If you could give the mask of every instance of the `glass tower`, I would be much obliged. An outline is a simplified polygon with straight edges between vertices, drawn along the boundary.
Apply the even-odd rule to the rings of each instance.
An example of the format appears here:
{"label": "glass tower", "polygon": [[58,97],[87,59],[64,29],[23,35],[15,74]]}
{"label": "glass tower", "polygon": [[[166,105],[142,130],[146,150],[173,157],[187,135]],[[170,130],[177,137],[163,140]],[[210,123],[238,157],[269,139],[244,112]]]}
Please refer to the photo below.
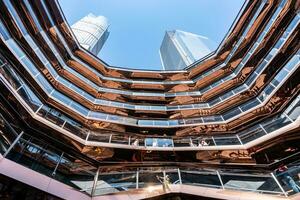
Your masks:
{"label": "glass tower", "polygon": [[217,48],[217,44],[208,38],[203,36],[179,30],[175,30],[171,31],[167,31],[165,35],[159,51],[163,68],[165,70],[179,70],[184,68],[190,65],[201,58],[207,55]]}
{"label": "glass tower", "polygon": [[109,35],[109,33],[108,29],[109,25],[107,18],[103,16],[96,16],[90,13],[71,26],[72,29],[80,45],[89,51],[96,55],[98,54],[103,46]]}

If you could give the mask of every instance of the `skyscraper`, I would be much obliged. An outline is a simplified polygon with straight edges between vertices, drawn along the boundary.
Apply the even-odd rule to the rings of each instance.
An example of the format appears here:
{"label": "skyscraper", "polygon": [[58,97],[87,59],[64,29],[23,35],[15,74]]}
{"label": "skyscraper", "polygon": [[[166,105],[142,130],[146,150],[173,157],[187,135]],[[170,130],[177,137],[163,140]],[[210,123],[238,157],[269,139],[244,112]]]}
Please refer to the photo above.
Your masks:
{"label": "skyscraper", "polygon": [[74,33],[80,45],[95,55],[97,55],[100,51],[103,46],[109,35],[109,31],[108,30],[109,24],[107,19],[103,16],[96,16],[90,13],[71,26]]}
{"label": "skyscraper", "polygon": [[57,1],[50,0],[28,1],[1,0],[0,6],[0,198],[9,199],[68,199],[99,200],[128,199],[132,200],[175,199],[211,199],[215,200],[236,199],[246,200],[261,199],[269,200],[300,199],[300,78],[300,20],[299,5],[297,1],[250,0],[246,2],[234,26],[218,50],[190,69],[177,71],[159,71],[129,70],[110,66],[83,50],[73,37]]}
{"label": "skyscraper", "polygon": [[217,48],[217,44],[211,40],[206,37],[183,31],[179,30],[175,30],[173,31],[166,31],[165,35],[159,51],[163,68],[165,70],[180,70],[192,64],[201,58],[207,55],[213,51]]}

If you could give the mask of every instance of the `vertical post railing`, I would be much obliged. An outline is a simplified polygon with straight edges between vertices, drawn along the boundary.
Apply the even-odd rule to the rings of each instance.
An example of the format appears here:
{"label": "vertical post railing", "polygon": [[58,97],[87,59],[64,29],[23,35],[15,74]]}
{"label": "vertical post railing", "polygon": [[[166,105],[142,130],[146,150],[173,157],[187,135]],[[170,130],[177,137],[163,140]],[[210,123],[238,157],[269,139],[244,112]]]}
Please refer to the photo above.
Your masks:
{"label": "vertical post railing", "polygon": [[289,197],[288,196],[286,192],[283,188],[280,183],[276,177],[273,173],[270,173],[273,178],[277,184],[284,195],[285,197]]}
{"label": "vertical post railing", "polygon": [[218,146],[217,145],[213,136],[211,137],[214,144],[214,146]]}
{"label": "vertical post railing", "polygon": [[163,171],[163,179],[164,183],[166,179],[166,173],[164,169]]}
{"label": "vertical post railing", "polygon": [[23,131],[22,131],[13,142],[7,150],[3,155],[3,157],[6,157],[10,151],[11,151],[22,136],[24,133]]}
{"label": "vertical post railing", "polygon": [[91,194],[92,198],[95,194],[96,189],[98,180],[99,172],[100,172],[100,168],[99,166],[95,175],[92,188]]}
{"label": "vertical post railing", "polygon": [[57,175],[56,174],[57,169],[61,161],[64,154],[64,152],[62,152],[61,156],[59,158],[54,170],[53,169],[52,176],[53,176]]}
{"label": "vertical post railing", "polygon": [[222,189],[225,189],[221,176],[218,170],[216,170],[216,172],[222,187]]}
{"label": "vertical post railing", "polygon": [[85,142],[86,144],[89,138],[91,130],[90,132],[89,130],[85,140]]}
{"label": "vertical post railing", "polygon": [[240,138],[238,134],[236,136],[239,141],[242,146],[243,144],[243,143]]}
{"label": "vertical post railing", "polygon": [[140,188],[139,187],[139,170],[137,168],[136,177],[136,189]]}
{"label": "vertical post railing", "polygon": [[178,170],[179,183],[182,184],[181,173],[179,167]]}

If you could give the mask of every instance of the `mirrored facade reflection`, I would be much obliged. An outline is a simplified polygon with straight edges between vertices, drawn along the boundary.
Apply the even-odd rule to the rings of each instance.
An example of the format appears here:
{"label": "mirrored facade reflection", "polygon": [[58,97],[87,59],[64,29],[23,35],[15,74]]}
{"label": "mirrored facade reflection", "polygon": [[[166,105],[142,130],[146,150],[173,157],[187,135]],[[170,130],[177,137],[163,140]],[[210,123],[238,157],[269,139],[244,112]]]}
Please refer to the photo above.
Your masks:
{"label": "mirrored facade reflection", "polygon": [[[11,0],[2,0],[0,4],[2,11],[0,17],[0,173],[62,199],[113,199],[128,195],[139,193],[139,198],[158,197],[167,193],[190,192],[187,188],[200,198],[212,191],[229,194],[232,199],[250,194],[252,199],[296,198],[300,193],[299,171],[300,139],[299,135],[300,117],[300,64],[299,33],[300,16],[296,1],[284,0],[273,1],[269,0],[246,1],[232,27],[217,50],[200,60],[195,65],[180,71],[150,71],[121,69],[107,65],[80,46],[73,36],[72,30],[67,24],[57,1],[44,0],[38,1],[21,0],[17,3]],[[0,195],[3,190],[0,176]],[[183,38],[182,43],[191,41]]]}
{"label": "mirrored facade reflection", "polygon": [[71,26],[73,32],[80,45],[87,50],[91,52],[95,55],[98,55],[109,35],[109,30],[108,32],[109,25],[108,20],[106,17],[102,16],[95,16],[95,15],[91,13],[89,14],[78,21]]}
{"label": "mirrored facade reflection", "polygon": [[217,48],[217,44],[208,38],[203,36],[179,30],[172,31],[166,31],[165,35],[164,37],[159,51],[163,68],[165,70],[178,70],[183,69],[188,66],[211,53]]}

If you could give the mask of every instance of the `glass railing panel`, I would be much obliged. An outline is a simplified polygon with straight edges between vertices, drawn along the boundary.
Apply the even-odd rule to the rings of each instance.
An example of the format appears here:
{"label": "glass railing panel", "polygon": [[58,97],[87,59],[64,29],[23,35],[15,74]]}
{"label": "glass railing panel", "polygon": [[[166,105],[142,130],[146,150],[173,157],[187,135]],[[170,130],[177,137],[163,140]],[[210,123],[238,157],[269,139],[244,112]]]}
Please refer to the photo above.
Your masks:
{"label": "glass railing panel", "polygon": [[206,116],[202,117],[204,123],[211,122],[219,122],[224,121],[221,115],[218,115],[214,116]]}
{"label": "glass railing panel", "polygon": [[3,67],[3,66],[6,62],[0,55],[0,68]]}
{"label": "glass railing panel", "polygon": [[[124,103],[117,102],[111,101],[112,102],[109,101],[104,102],[107,104],[109,103],[110,105],[111,106],[123,108],[124,107]],[[149,106],[146,106],[145,106],[147,110],[147,107],[148,107],[149,110]]]}
{"label": "glass railing panel", "polygon": [[234,93],[237,94],[249,88],[248,87],[248,86],[244,84],[238,87],[233,90]]}
{"label": "glass railing panel", "polygon": [[203,123],[203,119],[201,118],[196,118],[192,119],[184,119],[185,124],[190,124],[199,123]]}
{"label": "glass railing panel", "polygon": [[123,118],[125,124],[136,125],[137,125],[137,120],[133,118]]}
{"label": "glass railing panel", "polygon": [[172,139],[158,138],[145,138],[145,146],[148,147],[173,147],[173,141]]}
{"label": "glass railing panel", "polygon": [[86,99],[87,99],[92,102],[94,102],[95,98],[93,98],[90,94],[91,99],[89,98],[87,98],[87,95],[83,95],[85,94],[85,91],[78,87],[72,84],[68,87],[77,93],[84,97],[86,97]]}
{"label": "glass railing panel", "polygon": [[21,63],[26,66],[26,67],[33,76],[35,76],[40,73],[36,67],[34,65],[29,59],[26,55],[25,58],[24,56],[21,60]]}
{"label": "glass railing panel", "polygon": [[178,169],[166,169],[165,171],[166,177],[169,183],[172,184],[180,184],[179,173],[178,174]]}
{"label": "glass railing panel", "polygon": [[18,58],[21,58],[25,56],[24,52],[21,50],[13,39],[10,39],[6,41],[7,45],[11,48]]}
{"label": "glass railing panel", "polygon": [[221,98],[217,97],[218,98],[215,98],[209,101],[209,105],[212,107],[222,101]]}
{"label": "glass railing panel", "polygon": [[253,82],[258,76],[258,74],[254,72],[254,74],[253,72],[250,76],[245,82],[246,85],[250,86]]}
{"label": "glass railing panel", "polygon": [[181,174],[182,184],[192,185],[196,186],[213,187],[219,188],[221,187],[221,183],[216,172],[195,171],[192,171],[180,170]]}
{"label": "glass railing panel", "polygon": [[98,142],[109,143],[111,135],[107,134],[98,133],[98,132],[91,131],[88,138],[88,141],[94,142]]}
{"label": "glass railing panel", "polygon": [[78,190],[88,194],[91,195],[91,193],[94,181],[94,178],[96,174],[97,168],[81,160],[77,157],[72,156],[68,154],[64,153],[63,156],[61,156],[59,164],[57,168],[53,177],[59,181],[60,181]]}
{"label": "glass railing panel", "polygon": [[111,143],[121,144],[128,145],[129,143],[129,136],[123,135],[112,135],[111,139]]}
{"label": "glass railing panel", "polygon": [[154,126],[160,127],[161,126],[169,126],[169,125],[168,121],[160,120],[153,120],[154,122]]}
{"label": "glass railing panel", "polygon": [[178,139],[174,139],[173,141],[174,143],[174,147],[188,147],[192,146],[191,143],[191,139],[189,138],[182,138]]}
{"label": "glass railing panel", "polygon": [[71,87],[71,83],[67,80],[59,76],[59,77],[56,78],[57,81],[66,86],[71,88],[70,85]]}
{"label": "glass railing panel", "polygon": [[226,189],[233,189],[250,191],[277,194],[281,194],[282,192],[279,187],[278,185],[271,175],[272,174],[257,174],[255,175],[247,174],[247,172],[239,174],[237,173],[232,173],[220,172],[221,178],[223,182],[225,190]]}
{"label": "glass railing panel", "polygon": [[154,122],[150,120],[138,120],[138,125],[145,126],[153,126],[154,124]]}
{"label": "glass railing panel", "polygon": [[253,99],[245,103],[240,106],[240,109],[244,112],[260,104],[260,103],[256,98],[254,99]]}
{"label": "glass railing panel", "polygon": [[247,129],[238,134],[243,144],[245,144],[254,140],[265,135],[266,135],[266,133],[262,128],[260,125],[254,125],[256,126]]}
{"label": "glass railing panel", "polygon": [[123,122],[124,117],[112,115],[107,115],[107,120],[121,123]]}
{"label": "glass railing panel", "polygon": [[58,73],[56,71],[52,66],[50,63],[48,63],[45,65],[51,74],[55,79],[58,77]]}
{"label": "glass railing panel", "polygon": [[271,84],[267,85],[267,86],[264,90],[265,93],[268,97],[275,89],[276,88],[272,85]]}
{"label": "glass railing panel", "polygon": [[90,110],[80,104],[76,102],[72,101],[72,104],[71,102],[70,107],[74,109],[80,113],[84,116],[88,116],[88,114]]}
{"label": "glass railing panel", "polygon": [[274,57],[278,52],[278,49],[274,48],[273,48],[266,57],[265,59],[267,62],[271,60],[273,56]]}
{"label": "glass railing panel", "polygon": [[267,121],[263,123],[262,122],[262,126],[267,133],[270,133],[279,129],[291,123],[292,123],[292,121],[288,119],[285,115],[282,114],[282,115],[277,116],[270,120],[271,121]]}
{"label": "glass railing panel", "polygon": [[298,64],[300,60],[300,55],[299,57],[300,52],[296,53],[299,55],[297,56],[293,56],[289,62],[285,65],[285,69],[288,71],[291,71],[295,66],[296,65]]}
{"label": "glass railing panel", "polygon": [[1,20],[0,22],[0,33],[4,39],[4,40],[8,40],[10,38],[10,34],[9,33],[2,22]]}
{"label": "glass railing panel", "polygon": [[214,137],[215,144],[218,146],[219,145],[238,145],[242,144],[240,142],[236,136],[231,136],[233,137]]}
{"label": "glass railing panel", "polygon": [[288,109],[286,112],[286,113],[289,117],[290,119],[294,121],[297,120],[297,119],[300,115],[300,99],[298,98],[296,98],[296,99],[292,104],[290,107],[293,109]]}
{"label": "glass railing panel", "polygon": [[67,119],[65,122],[64,126],[62,127],[66,130],[81,138],[85,140],[87,137],[88,133],[88,129],[87,129],[80,124],[70,119]]}
{"label": "glass railing panel", "polygon": [[211,146],[215,146],[215,143],[213,138],[211,137],[201,137],[197,138],[191,138],[190,141],[191,141],[190,144],[191,147],[200,147]]}
{"label": "glass railing panel", "polygon": [[[41,51],[40,49],[37,49],[35,52],[38,56],[42,63],[44,64],[48,63],[48,61],[44,55]],[[32,45],[31,47],[33,48]]]}
{"label": "glass railing panel", "polygon": [[40,74],[36,77],[35,77],[38,83],[43,86],[43,89],[47,91],[45,92],[49,95],[54,89],[52,86],[46,79],[42,74]]}
{"label": "glass railing panel", "polygon": [[101,120],[106,120],[107,119],[107,115],[103,113],[94,112],[90,112],[88,116],[88,117],[100,119],[100,120],[103,119]]}
{"label": "glass railing panel", "polygon": [[300,193],[300,171],[299,162],[297,166],[293,164],[289,166],[282,165],[273,173],[275,174],[277,179],[281,185],[282,187],[289,195],[297,193]]}
{"label": "glass railing panel", "polygon": [[12,129],[8,123],[6,123],[2,115],[0,115],[0,154],[2,154],[2,155],[8,150],[11,145],[15,140],[18,136],[18,133]]}
{"label": "glass railing panel", "polygon": [[145,143],[144,138],[136,136],[130,136],[130,145],[135,146],[145,146]]}
{"label": "glass railing panel", "polygon": [[17,90],[19,88],[25,83],[23,81],[10,66],[6,65],[2,67],[1,66],[0,71],[1,73],[4,77],[10,84],[13,88]]}
{"label": "glass railing panel", "polygon": [[37,111],[40,106],[42,106],[42,102],[40,100],[35,94],[27,85],[23,85],[18,91],[18,93],[22,98],[31,108],[34,112]]}
{"label": "glass railing panel", "polygon": [[162,184],[163,178],[164,177],[163,172],[159,170],[160,171],[152,171],[140,170],[139,173],[138,184],[138,188],[144,188],[153,186],[160,185]]}
{"label": "glass railing panel", "polygon": [[72,100],[61,93],[55,90],[54,90],[51,95],[53,97],[59,101],[66,105],[69,105],[72,101]]}
{"label": "glass railing panel", "polygon": [[270,64],[265,60],[263,60],[259,65],[256,70],[256,71],[258,74],[262,72],[265,68],[267,64]]}
{"label": "glass railing panel", "polygon": [[220,99],[223,100],[227,99],[229,97],[234,95],[235,94],[231,91],[228,92],[220,96]]}
{"label": "glass railing panel", "polygon": [[53,175],[54,170],[59,161],[60,156],[62,152],[54,149],[48,146],[48,145],[26,135],[27,136],[24,135],[16,144],[11,151],[7,154],[7,158],[27,167],[33,170],[41,173],[50,177],[54,176]]}
{"label": "glass railing panel", "polygon": [[136,189],[137,183],[137,173],[135,172],[112,173],[107,174],[103,173],[100,172],[96,186],[94,196],[98,195],[102,195],[106,194],[119,192],[123,191],[127,191],[130,189]]}
{"label": "glass railing panel", "polygon": [[62,126],[64,124],[65,120],[64,118],[63,120],[62,114],[54,109],[52,109],[46,106],[43,106],[37,113],[37,114],[45,119],[46,119],[54,124],[59,125],[57,126]]}
{"label": "glass railing panel", "polygon": [[240,114],[241,112],[242,111],[238,108],[233,108],[235,109],[232,109],[228,111],[222,115],[225,121],[226,120],[227,120]]}

